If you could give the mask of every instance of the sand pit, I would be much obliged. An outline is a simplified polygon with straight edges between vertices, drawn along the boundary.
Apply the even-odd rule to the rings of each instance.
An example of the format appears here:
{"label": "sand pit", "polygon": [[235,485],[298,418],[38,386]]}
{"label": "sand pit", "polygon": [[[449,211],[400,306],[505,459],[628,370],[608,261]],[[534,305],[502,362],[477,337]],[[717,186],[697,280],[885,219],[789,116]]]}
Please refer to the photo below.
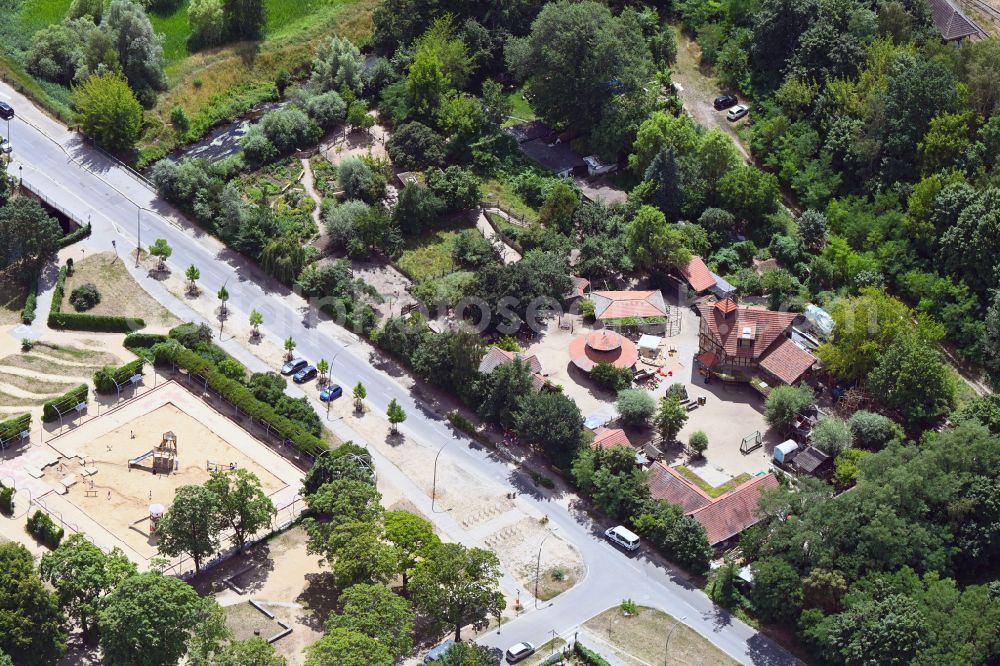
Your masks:
{"label": "sand pit", "polygon": [[[48,442],[59,456],[59,463],[44,469],[44,480],[55,488],[57,492],[45,496],[44,503],[50,510],[63,511],[69,521],[93,538],[106,543],[109,539],[141,563],[157,554],[155,538],[149,533],[148,508],[154,502],[169,507],[179,486],[202,484],[210,478],[208,460],[228,470],[231,466],[252,471],[279,509],[288,504],[296,494],[302,475],[295,467],[219,413],[173,382],[169,382],[143,396],[84,424]],[[166,431],[174,432],[177,442],[177,467],[172,473],[154,473],[151,457],[129,466],[128,462],[159,445]],[[66,487],[64,479],[76,476],[76,482]]]}

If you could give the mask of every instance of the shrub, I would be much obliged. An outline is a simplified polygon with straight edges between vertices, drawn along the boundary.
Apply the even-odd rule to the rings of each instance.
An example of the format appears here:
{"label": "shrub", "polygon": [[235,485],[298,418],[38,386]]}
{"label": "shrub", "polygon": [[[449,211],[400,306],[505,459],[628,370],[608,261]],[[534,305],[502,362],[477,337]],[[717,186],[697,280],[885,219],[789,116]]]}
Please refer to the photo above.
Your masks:
{"label": "shrub", "polygon": [[626,389],[618,392],[617,399],[617,408],[622,421],[628,426],[641,427],[647,426],[650,418],[654,415],[656,408],[655,400],[645,391],[637,389]]}
{"label": "shrub", "polygon": [[412,122],[401,126],[392,136],[386,145],[386,150],[395,167],[404,171],[422,171],[432,166],[439,166],[444,163],[446,155],[446,142],[444,138],[429,127],[419,122]]}
{"label": "shrub", "polygon": [[829,416],[823,416],[812,430],[811,443],[817,448],[831,456],[836,456],[851,446],[853,438],[851,430],[846,421],[837,417]]}
{"label": "shrub", "polygon": [[102,394],[109,394],[117,392],[116,379],[120,382],[136,374],[141,374],[145,363],[145,359],[140,358],[125,364],[117,368],[110,366],[105,366],[97,371],[94,375],[94,383],[96,392]]}
{"label": "shrub", "polygon": [[617,392],[630,388],[632,383],[633,375],[632,371],[626,368],[617,368],[613,364],[605,362],[600,362],[595,365],[590,374],[591,379],[600,386]]}
{"label": "shrub", "polygon": [[31,325],[36,317],[37,299],[37,277],[32,282],[21,313],[21,322],[26,325]]}
{"label": "shrub", "polygon": [[847,421],[852,434],[858,446],[873,451],[878,451],[884,448],[893,440],[902,439],[904,435],[902,427],[887,417],[865,410],[860,410],[852,415]]}
{"label": "shrub", "polygon": [[49,328],[101,332],[131,333],[145,327],[144,319],[127,317],[54,312],[49,315],[48,324]]}
{"label": "shrub", "polygon": [[810,388],[803,386],[799,387],[793,386],[777,386],[771,393],[765,402],[764,415],[767,422],[771,427],[780,433],[786,432],[794,423],[796,417],[813,403],[814,393]]}
{"label": "shrub", "polygon": [[289,153],[298,148],[310,145],[320,138],[314,125],[306,114],[297,108],[291,107],[269,112],[263,116],[259,124],[262,132],[281,154]]}
{"label": "shrub", "polygon": [[48,401],[43,404],[43,413],[42,420],[46,422],[56,421],[59,417],[59,413],[56,409],[56,405],[65,408],[71,404],[87,403],[89,395],[89,388],[86,384],[82,384],[60,396]]}
{"label": "shrub", "polygon": [[14,507],[13,498],[15,489],[7,487],[0,483],[0,513],[9,516],[13,514]]}
{"label": "shrub", "polygon": [[26,523],[26,531],[34,537],[39,542],[53,550],[58,547],[63,537],[64,530],[56,525],[49,515],[41,510],[38,510],[29,517]]}
{"label": "shrub", "polygon": [[453,258],[459,262],[475,268],[483,266],[497,259],[496,251],[490,242],[477,229],[466,229],[461,231],[455,239],[453,246]]}
{"label": "shrub", "polygon": [[590,298],[584,298],[579,301],[579,308],[581,316],[585,319],[592,321],[595,317],[595,304]]}
{"label": "shrub", "polygon": [[346,104],[339,94],[332,91],[310,97],[305,103],[305,110],[309,117],[320,127],[327,130],[332,129],[346,118]]}
{"label": "shrub", "polygon": [[126,348],[131,350],[137,348],[150,348],[157,344],[165,341],[168,339],[166,335],[160,334],[135,332],[127,335],[123,343]]}
{"label": "shrub", "polygon": [[6,440],[26,430],[29,430],[31,426],[31,413],[26,413],[10,419],[0,422],[0,439]]}
{"label": "shrub", "polygon": [[597,653],[584,646],[578,640],[574,644],[574,652],[585,666],[610,666],[610,663]]}
{"label": "shrub", "polygon": [[92,283],[86,283],[72,290],[70,298],[70,302],[78,312],[85,311],[91,309],[100,303],[101,297],[96,285]]}
{"label": "shrub", "polygon": [[52,301],[50,305],[50,313],[56,313],[60,312],[62,300],[64,296],[65,286],[65,282],[68,272],[68,268],[65,266],[61,266],[59,270],[54,288]]}

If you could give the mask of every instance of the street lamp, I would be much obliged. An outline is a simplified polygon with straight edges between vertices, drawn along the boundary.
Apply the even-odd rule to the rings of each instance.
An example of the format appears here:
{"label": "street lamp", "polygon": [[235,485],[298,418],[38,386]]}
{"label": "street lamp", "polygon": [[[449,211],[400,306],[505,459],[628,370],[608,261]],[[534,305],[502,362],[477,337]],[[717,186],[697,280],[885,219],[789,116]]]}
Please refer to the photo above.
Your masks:
{"label": "street lamp", "polygon": [[[141,226],[140,222],[141,216],[141,207],[137,205],[137,239],[136,262],[136,267],[140,266],[139,265],[139,261],[141,250]],[[221,329],[220,332],[221,335]]]}
{"label": "street lamp", "polygon": [[543,545],[548,538],[554,535],[555,531],[557,531],[559,527],[554,527],[542,540],[540,544],[536,561],[536,576],[534,593],[535,601],[534,599],[535,608],[538,609],[538,592],[540,573],[540,559]]}
{"label": "street lamp", "polygon": [[665,649],[664,666],[667,666],[668,662],[669,652],[669,642],[672,635],[675,630],[686,620],[686,615],[677,620],[668,633],[665,642]]}
{"label": "street lamp", "polygon": [[18,167],[19,173],[19,180],[18,185],[19,189],[23,189],[23,165],[19,165]]}
{"label": "street lamp", "polygon": [[439,450],[435,457],[434,464],[433,472],[432,493],[432,512],[434,512],[435,505],[436,499],[436,484],[437,466],[439,457],[447,445],[446,441]]}

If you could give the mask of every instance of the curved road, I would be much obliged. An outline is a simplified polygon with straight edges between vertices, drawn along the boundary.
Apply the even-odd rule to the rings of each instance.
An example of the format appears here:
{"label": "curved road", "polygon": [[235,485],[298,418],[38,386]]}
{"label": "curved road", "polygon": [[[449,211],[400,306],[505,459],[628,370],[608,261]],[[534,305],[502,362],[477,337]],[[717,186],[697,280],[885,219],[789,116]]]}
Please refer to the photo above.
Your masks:
{"label": "curved road", "polygon": [[[390,400],[395,398],[410,416],[400,429],[410,439],[436,449],[444,442],[454,442],[443,451],[459,467],[524,491],[518,498],[548,515],[561,536],[578,548],[587,566],[587,578],[545,607],[528,612],[481,639],[481,643],[503,647],[525,639],[540,644],[553,632],[569,637],[582,622],[627,597],[678,617],[741,663],[775,665],[800,663],[777,645],[714,604],[703,593],[654,559],[642,555],[630,558],[605,542],[598,526],[540,494],[531,494],[510,466],[475,448],[465,436],[456,436],[446,422],[385,373],[370,366],[367,346],[347,331],[317,317],[315,306],[267,277],[257,268],[187,221],[138,178],[81,142],[80,137],[41,113],[8,86],[0,82],[0,99],[11,104],[19,115],[9,124],[14,153],[10,171],[58,206],[93,222],[93,233],[86,245],[99,251],[110,251],[114,241],[120,254],[134,247],[140,234],[143,247],[156,238],[165,238],[174,250],[169,262],[177,272],[194,263],[201,271],[200,284],[213,293],[226,284],[233,318],[244,321],[252,307],[264,314],[263,332],[278,342],[293,334],[298,344],[297,351],[307,358],[333,358],[333,379],[344,386],[364,381],[372,409],[383,414]],[[133,274],[147,291],[183,319],[204,320],[159,283],[133,268]],[[265,365],[231,338],[222,345],[254,370]],[[406,490],[407,478],[373,449],[380,474],[390,473]],[[420,508],[431,503],[411,482],[407,492]],[[333,422],[335,433],[353,437],[343,422]],[[0,132],[6,132],[5,123],[0,122]]]}

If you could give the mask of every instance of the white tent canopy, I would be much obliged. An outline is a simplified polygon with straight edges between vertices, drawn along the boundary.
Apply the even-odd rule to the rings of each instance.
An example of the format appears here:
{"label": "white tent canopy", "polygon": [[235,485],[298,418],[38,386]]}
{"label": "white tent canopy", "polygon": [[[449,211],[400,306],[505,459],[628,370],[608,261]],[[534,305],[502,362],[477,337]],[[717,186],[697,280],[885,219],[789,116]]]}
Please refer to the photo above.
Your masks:
{"label": "white tent canopy", "polygon": [[646,334],[643,334],[638,341],[638,346],[640,350],[654,351],[658,349],[662,342],[663,337]]}

